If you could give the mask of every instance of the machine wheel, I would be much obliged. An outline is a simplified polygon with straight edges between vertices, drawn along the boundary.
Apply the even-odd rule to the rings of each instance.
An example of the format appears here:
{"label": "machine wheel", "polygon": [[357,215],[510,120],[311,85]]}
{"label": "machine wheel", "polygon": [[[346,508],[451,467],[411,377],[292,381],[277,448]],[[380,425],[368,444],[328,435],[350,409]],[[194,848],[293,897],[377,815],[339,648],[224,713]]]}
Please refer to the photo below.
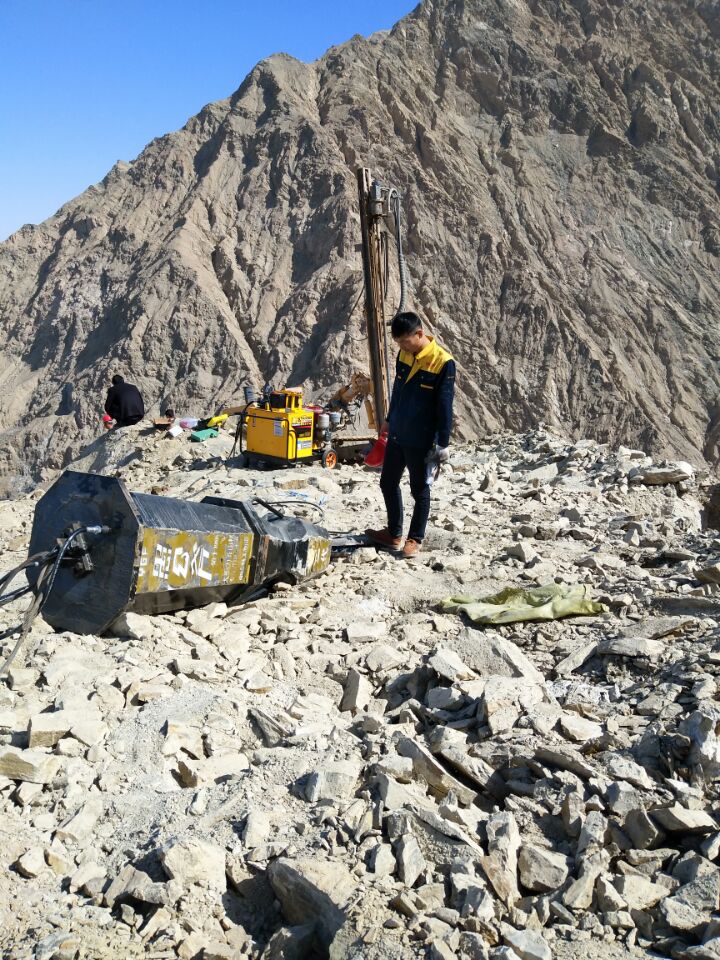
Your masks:
{"label": "machine wheel", "polygon": [[322,451],[321,461],[322,467],[328,469],[334,469],[337,464],[337,454],[334,450],[331,449]]}

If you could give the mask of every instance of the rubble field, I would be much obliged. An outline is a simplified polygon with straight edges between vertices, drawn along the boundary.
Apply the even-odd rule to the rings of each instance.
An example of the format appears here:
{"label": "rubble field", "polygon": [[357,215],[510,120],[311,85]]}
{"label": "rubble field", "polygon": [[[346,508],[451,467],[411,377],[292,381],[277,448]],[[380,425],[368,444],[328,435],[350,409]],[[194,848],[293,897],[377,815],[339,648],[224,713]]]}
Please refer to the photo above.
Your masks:
{"label": "rubble field", "polygon": [[[278,584],[257,601],[230,608],[221,603],[156,618],[125,613],[103,638],[54,632],[39,618],[0,689],[0,951],[8,960],[97,958],[331,960],[559,960],[666,956],[684,960],[720,960],[720,818],[719,814],[720,534],[703,526],[703,478],[689,464],[654,461],[640,451],[565,439],[540,429],[453,447],[451,461],[434,487],[429,534],[420,555],[409,562],[368,546],[336,556],[326,573],[302,585]],[[338,532],[383,525],[378,474],[348,463],[331,472],[315,466],[262,472],[228,459],[230,435],[196,445],[151,437],[132,427],[100,438],[72,468],[119,475],[131,490],[196,499],[208,494],[269,500]],[[442,600],[556,583],[584,586],[603,611],[590,616],[481,626],[442,608]],[[36,493],[0,504],[0,538],[6,570],[25,558]],[[0,630],[19,622],[23,600],[0,609]]]}

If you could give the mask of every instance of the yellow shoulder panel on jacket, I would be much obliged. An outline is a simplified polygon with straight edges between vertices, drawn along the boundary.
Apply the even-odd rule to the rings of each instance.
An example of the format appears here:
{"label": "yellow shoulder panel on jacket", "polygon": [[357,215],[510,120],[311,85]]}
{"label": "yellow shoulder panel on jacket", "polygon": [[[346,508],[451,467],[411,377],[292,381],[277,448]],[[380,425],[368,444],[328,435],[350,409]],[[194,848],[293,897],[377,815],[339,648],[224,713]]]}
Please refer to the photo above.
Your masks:
{"label": "yellow shoulder panel on jacket", "polygon": [[442,347],[436,342],[435,345],[437,353],[440,355],[443,365],[448,361],[453,359],[452,355],[446,350]]}
{"label": "yellow shoulder panel on jacket", "polygon": [[433,348],[422,360],[422,368],[435,373],[439,373],[447,362],[453,359],[450,353],[434,341]]}

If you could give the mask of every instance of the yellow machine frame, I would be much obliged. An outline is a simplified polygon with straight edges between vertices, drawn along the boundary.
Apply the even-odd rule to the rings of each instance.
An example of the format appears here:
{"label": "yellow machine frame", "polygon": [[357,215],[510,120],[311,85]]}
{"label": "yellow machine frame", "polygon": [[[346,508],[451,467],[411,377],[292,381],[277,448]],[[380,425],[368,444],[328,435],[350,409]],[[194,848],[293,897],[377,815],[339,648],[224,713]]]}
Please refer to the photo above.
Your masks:
{"label": "yellow machine frame", "polygon": [[272,393],[264,405],[252,404],[243,413],[246,429],[245,452],[251,456],[277,463],[286,463],[317,459],[322,459],[323,466],[334,467],[337,460],[335,452],[324,448],[314,433],[314,411],[303,406],[303,391],[286,388]]}

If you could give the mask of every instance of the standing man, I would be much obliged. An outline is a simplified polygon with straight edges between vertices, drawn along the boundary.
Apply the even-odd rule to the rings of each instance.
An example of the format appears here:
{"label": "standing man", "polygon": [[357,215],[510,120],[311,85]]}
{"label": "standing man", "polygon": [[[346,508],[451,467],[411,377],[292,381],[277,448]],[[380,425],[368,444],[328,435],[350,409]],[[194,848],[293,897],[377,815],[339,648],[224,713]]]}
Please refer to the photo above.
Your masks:
{"label": "standing man", "polygon": [[116,421],[116,427],[124,427],[138,423],[143,417],[145,413],[143,399],[137,387],[124,381],[121,375],[117,374],[112,377],[112,385],[107,394],[104,411]]}
{"label": "standing man", "polygon": [[396,364],[396,376],[393,386],[387,420],[388,439],[380,482],[388,517],[387,527],[381,530],[367,529],[366,534],[373,543],[399,551],[402,542],[403,508],[400,481],[407,466],[414,507],[408,535],[401,554],[408,559],[419,552],[424,538],[430,507],[430,487],[429,478],[433,465],[445,463],[449,458],[448,447],[451,427],[456,367],[452,356],[424,331],[420,317],[416,313],[408,311],[395,315],[391,325],[392,338],[400,350]]}

